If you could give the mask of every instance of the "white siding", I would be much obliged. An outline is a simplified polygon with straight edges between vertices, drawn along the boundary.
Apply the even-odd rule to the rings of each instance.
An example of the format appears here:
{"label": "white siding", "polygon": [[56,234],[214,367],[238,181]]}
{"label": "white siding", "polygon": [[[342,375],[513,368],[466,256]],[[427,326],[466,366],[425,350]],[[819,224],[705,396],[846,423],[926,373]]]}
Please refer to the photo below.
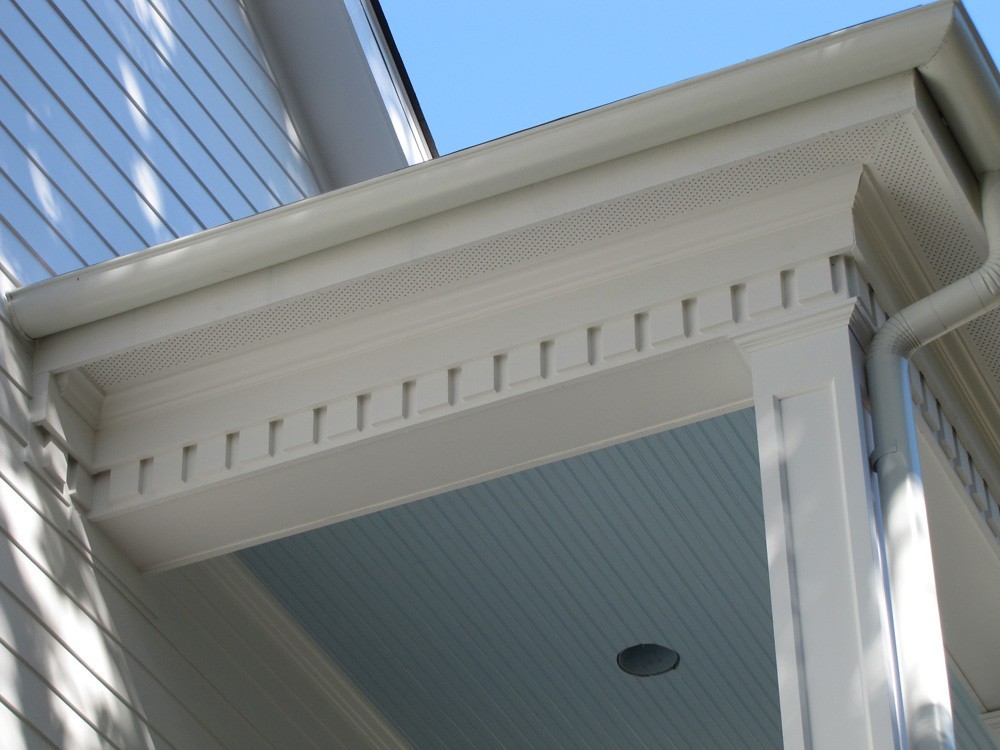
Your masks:
{"label": "white siding", "polygon": [[[65,454],[41,448],[45,438],[30,422],[31,350],[0,316],[0,734],[2,747],[142,748],[405,747],[393,731],[232,557],[157,576],[141,576],[67,499]],[[0,0],[0,288],[34,282],[315,194],[315,179],[239,0]]]}
{"label": "white siding", "polygon": [[237,0],[0,0],[0,224],[0,263],[21,283],[30,283],[300,199],[316,193],[316,183],[271,74]]}
{"label": "white siding", "polygon": [[[85,523],[58,481],[41,466],[37,434],[28,417],[30,351],[0,318],[0,712],[0,732],[4,747],[140,748],[403,747],[394,733],[328,662],[234,559],[226,558],[163,575],[140,576],[98,532]],[[55,451],[55,466],[61,470],[62,455]]]}
{"label": "white siding", "polygon": [[952,673],[949,676],[955,730],[956,750],[997,750],[998,746],[979,718],[982,710],[961,680],[956,674]]}

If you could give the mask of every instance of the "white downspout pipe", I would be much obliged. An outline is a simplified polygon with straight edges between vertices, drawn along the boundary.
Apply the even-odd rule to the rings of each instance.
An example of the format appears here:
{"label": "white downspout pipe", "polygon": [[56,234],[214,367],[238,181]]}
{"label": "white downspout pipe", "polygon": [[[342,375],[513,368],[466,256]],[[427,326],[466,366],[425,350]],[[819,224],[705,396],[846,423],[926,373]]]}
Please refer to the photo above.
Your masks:
{"label": "white downspout pipe", "polygon": [[989,258],[978,270],[899,311],[885,323],[872,340],[866,364],[875,444],[873,456],[881,507],[890,604],[901,695],[903,746],[915,750],[955,748],[946,666],[913,415],[912,402],[909,393],[908,358],[922,346],[1000,305],[1000,172],[988,172],[981,180],[982,215],[989,243]]}

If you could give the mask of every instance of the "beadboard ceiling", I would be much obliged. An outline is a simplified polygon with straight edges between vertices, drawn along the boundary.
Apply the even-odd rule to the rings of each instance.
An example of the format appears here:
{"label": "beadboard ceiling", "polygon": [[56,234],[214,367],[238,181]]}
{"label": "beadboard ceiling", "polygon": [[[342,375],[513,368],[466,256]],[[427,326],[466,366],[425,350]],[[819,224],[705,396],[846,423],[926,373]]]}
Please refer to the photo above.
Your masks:
{"label": "beadboard ceiling", "polygon": [[[782,745],[754,420],[748,409],[628,442],[246,550],[239,556],[415,748],[708,748],[772,748]],[[677,671],[654,678],[632,678],[619,670],[614,657],[625,646],[653,640],[676,649],[682,658]]]}

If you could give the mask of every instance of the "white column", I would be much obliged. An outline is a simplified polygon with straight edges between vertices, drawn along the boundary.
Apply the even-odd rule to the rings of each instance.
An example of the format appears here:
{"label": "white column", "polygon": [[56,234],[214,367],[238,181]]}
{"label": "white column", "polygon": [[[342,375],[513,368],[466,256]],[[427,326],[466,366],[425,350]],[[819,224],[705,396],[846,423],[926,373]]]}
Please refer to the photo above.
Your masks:
{"label": "white column", "polygon": [[758,434],[783,735],[786,748],[899,748],[895,668],[891,653],[883,570],[879,548],[861,393],[863,359],[850,327],[852,302],[830,308],[822,315],[778,324],[737,340],[751,365]]}

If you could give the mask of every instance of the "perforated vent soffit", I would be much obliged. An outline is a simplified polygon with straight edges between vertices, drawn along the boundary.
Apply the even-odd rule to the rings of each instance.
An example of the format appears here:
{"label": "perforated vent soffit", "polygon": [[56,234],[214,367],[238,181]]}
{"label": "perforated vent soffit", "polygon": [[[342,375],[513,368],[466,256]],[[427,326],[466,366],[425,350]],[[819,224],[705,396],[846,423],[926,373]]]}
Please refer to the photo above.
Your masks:
{"label": "perforated vent soffit", "polygon": [[[115,354],[84,366],[84,372],[105,392],[278,338],[373,310],[385,304],[448,287],[501,270],[568,251],[574,247],[702,210],[785,183],[851,164],[864,163],[872,170],[906,221],[938,283],[946,283],[967,273],[981,262],[975,239],[969,234],[922,151],[912,118],[900,114],[854,127],[587,208],[401,266]],[[1000,382],[1000,312],[994,312],[966,328],[996,384]]]}

